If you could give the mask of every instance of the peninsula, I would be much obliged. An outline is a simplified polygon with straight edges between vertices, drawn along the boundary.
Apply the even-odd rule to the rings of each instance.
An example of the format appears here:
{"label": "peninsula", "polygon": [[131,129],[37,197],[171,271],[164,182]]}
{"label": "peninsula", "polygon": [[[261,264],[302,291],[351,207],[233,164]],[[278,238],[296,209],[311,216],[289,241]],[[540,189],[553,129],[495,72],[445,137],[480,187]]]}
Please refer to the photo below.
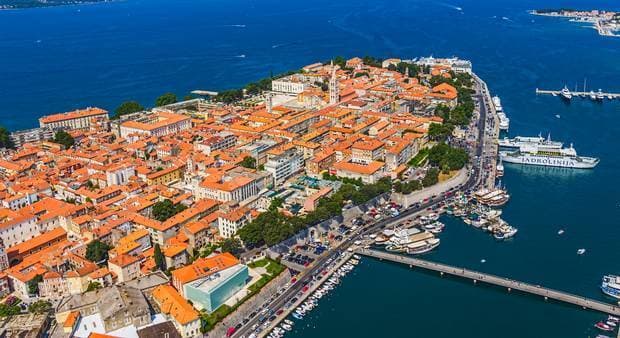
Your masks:
{"label": "peninsula", "polygon": [[593,10],[585,11],[587,10],[564,9],[541,9],[529,11],[534,15],[568,18],[574,22],[585,22],[592,23],[594,28],[598,31],[599,34],[603,36],[620,37],[620,12],[597,10]]}
{"label": "peninsula", "polygon": [[[473,197],[478,205],[499,206],[509,199],[504,190],[491,191],[495,185],[499,121],[486,84],[473,72],[469,60],[422,58],[412,60],[338,57],[235,89],[177,99],[174,93],[163,94],[147,109],[135,100],[121,104],[111,117],[105,109],[90,107],[40,117],[38,128],[11,132],[1,130],[0,188],[0,296],[6,297],[2,310],[13,332],[50,332],[49,337],[91,337],[96,333],[117,337],[158,336],[209,337],[257,337],[289,329],[295,324],[284,316],[302,317],[360,261],[352,251],[387,224],[411,222],[387,249],[414,255],[437,248],[444,225],[436,218],[460,201],[455,213],[463,212]],[[511,238],[517,231],[495,216],[484,229],[497,238]],[[427,223],[411,223],[416,215]],[[21,304],[30,304],[28,315]]]}

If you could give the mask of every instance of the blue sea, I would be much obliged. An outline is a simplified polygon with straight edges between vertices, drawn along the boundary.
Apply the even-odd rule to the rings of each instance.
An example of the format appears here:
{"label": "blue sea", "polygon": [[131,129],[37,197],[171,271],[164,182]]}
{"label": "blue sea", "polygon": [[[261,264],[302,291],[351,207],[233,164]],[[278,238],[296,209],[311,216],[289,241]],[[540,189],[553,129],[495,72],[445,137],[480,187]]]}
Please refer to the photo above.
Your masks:
{"label": "blue sea", "polygon": [[[474,69],[500,98],[511,120],[511,135],[548,135],[574,145],[579,154],[601,157],[601,163],[592,171],[565,170],[507,165],[503,183],[508,187],[512,199],[504,209],[504,218],[520,231],[513,240],[501,243],[455,219],[445,218],[448,225],[441,237],[443,244],[426,258],[536,283],[609,302],[598,290],[602,274],[620,273],[620,157],[617,150],[620,131],[620,101],[598,103],[577,99],[568,104],[556,97],[535,95],[535,89],[581,88],[586,77],[588,89],[620,92],[620,38],[602,37],[585,24],[528,15],[528,9],[566,7],[620,10],[619,1],[540,0],[456,1],[379,0],[303,1],[245,0],[132,0],[101,4],[0,12],[0,124],[14,130],[36,126],[38,116],[94,105],[112,110],[124,100],[137,100],[148,107],[162,92],[175,92],[181,97],[194,89],[219,90],[238,87],[251,81],[340,55],[413,58],[418,56],[459,57],[473,61]],[[604,315],[490,287],[416,271],[393,264],[366,259],[311,315],[295,326],[294,337],[520,337],[594,337],[597,333],[591,326]],[[581,257],[575,253],[580,247],[588,251]]]}

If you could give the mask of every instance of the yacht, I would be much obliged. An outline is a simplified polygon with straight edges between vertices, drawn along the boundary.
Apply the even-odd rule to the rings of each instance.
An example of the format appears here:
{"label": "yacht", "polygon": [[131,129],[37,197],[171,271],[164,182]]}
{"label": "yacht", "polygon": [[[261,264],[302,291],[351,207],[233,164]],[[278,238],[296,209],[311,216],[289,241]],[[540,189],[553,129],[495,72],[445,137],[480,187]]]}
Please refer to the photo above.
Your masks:
{"label": "yacht", "polygon": [[569,89],[565,86],[560,92],[560,94],[563,98],[567,100],[571,100],[572,98],[572,94]]}
{"label": "yacht", "polygon": [[607,295],[615,298],[620,300],[620,276],[612,275],[605,275],[602,280],[601,289],[603,293]]}
{"label": "yacht", "polygon": [[496,176],[498,177],[502,177],[504,174],[504,167],[502,162],[501,159],[500,160],[496,167]]}
{"label": "yacht", "polygon": [[603,331],[612,331],[613,329],[612,327],[602,322],[599,322],[595,324],[595,327]]}
{"label": "yacht", "polygon": [[503,111],[503,108],[501,104],[501,100],[498,96],[494,96],[493,98],[492,96],[492,102],[497,112],[499,112]]}
{"label": "yacht", "polygon": [[410,254],[421,254],[426,253],[432,250],[438,246],[439,246],[440,242],[440,240],[436,238],[432,238],[427,240],[423,241],[416,242],[408,245],[407,248],[407,253]]}

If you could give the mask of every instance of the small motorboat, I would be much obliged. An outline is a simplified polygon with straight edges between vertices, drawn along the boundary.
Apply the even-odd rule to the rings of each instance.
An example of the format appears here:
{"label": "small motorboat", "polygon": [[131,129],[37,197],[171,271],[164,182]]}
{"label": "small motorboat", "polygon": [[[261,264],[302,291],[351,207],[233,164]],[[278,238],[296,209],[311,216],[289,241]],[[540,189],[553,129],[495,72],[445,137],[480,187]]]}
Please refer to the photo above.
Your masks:
{"label": "small motorboat", "polygon": [[607,321],[604,323],[611,327],[615,328],[617,325],[617,323],[607,320],[609,321]]}
{"label": "small motorboat", "polygon": [[605,331],[612,331],[613,329],[612,327],[608,325],[601,321],[601,322],[596,323],[594,326],[599,329]]}
{"label": "small motorboat", "polygon": [[610,315],[607,320],[610,321],[617,323],[619,323],[620,322],[620,318],[615,317]]}
{"label": "small motorboat", "polygon": [[281,324],[281,326],[284,330],[289,331],[293,330],[292,329],[292,326],[287,324]]}
{"label": "small motorboat", "polygon": [[566,232],[562,229],[561,229],[557,232],[558,234],[559,235],[565,234],[563,233]]}
{"label": "small motorboat", "polygon": [[558,114],[556,114],[555,117],[559,119],[562,117]]}
{"label": "small motorboat", "polygon": [[587,249],[581,248],[577,250],[577,254],[580,255],[581,255],[585,254],[586,250]]}
{"label": "small motorboat", "polygon": [[296,312],[295,312],[291,315],[295,318],[299,320],[303,319],[303,315],[300,314]]}
{"label": "small motorboat", "polygon": [[480,262],[482,263],[486,263],[486,259],[481,259]]}

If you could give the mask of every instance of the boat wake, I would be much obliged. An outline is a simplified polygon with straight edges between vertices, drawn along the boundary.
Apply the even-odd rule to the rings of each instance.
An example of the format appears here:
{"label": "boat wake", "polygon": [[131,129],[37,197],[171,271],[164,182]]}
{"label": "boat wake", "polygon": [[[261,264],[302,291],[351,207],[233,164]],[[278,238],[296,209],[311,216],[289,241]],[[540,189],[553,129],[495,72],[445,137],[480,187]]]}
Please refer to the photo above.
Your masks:
{"label": "boat wake", "polygon": [[461,12],[463,11],[463,8],[455,5],[444,3],[438,3],[441,5],[445,7],[447,7],[455,10]]}
{"label": "boat wake", "polygon": [[503,20],[512,22],[512,20],[510,18],[503,16],[502,19]]}
{"label": "boat wake", "polygon": [[246,55],[244,54],[240,54],[242,55],[236,55],[235,58],[246,58]]}
{"label": "boat wake", "polygon": [[244,24],[231,24],[229,25],[223,25],[226,27],[231,27],[246,28],[246,25]]}

